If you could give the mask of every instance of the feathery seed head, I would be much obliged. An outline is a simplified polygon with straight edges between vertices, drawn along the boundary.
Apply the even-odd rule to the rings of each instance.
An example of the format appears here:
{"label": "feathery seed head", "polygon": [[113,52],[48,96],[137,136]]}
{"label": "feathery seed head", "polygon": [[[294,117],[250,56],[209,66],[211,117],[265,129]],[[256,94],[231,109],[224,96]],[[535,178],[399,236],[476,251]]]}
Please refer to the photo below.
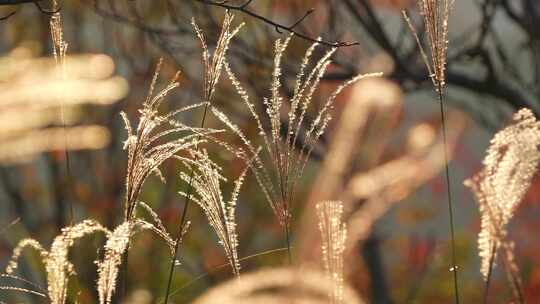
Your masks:
{"label": "feathery seed head", "polygon": [[540,124],[529,109],[522,109],[513,115],[513,123],[496,134],[492,140],[483,162],[484,168],[474,176],[463,183],[472,190],[478,203],[481,216],[481,229],[478,240],[479,252],[482,262],[481,271],[486,279],[489,271],[490,260],[496,253],[500,243],[506,242],[505,237],[507,233],[507,225],[527,191],[536,172],[540,161]]}
{"label": "feathery seed head", "polygon": [[327,201],[316,204],[316,209],[319,220],[319,229],[321,233],[321,245],[324,268],[328,277],[332,282],[332,287],[330,296],[333,304],[342,303],[343,299],[343,256],[345,249],[345,243],[347,236],[346,224],[342,223],[343,203],[336,201]]}
{"label": "feathery seed head", "polygon": [[[190,127],[173,118],[178,114],[207,105],[207,103],[200,103],[184,107],[165,114],[159,114],[159,106],[168,94],[180,84],[177,82],[178,72],[165,88],[153,95],[162,63],[160,59],[150,86],[148,95],[140,112],[140,118],[137,127],[133,129],[130,122],[125,113],[121,113],[128,135],[123,147],[128,151],[128,160],[126,180],[125,220],[133,218],[134,208],[143,185],[150,174],[156,174],[160,179],[164,179],[159,170],[159,166],[165,161],[181,151],[191,151],[200,143],[205,141],[204,135],[215,133],[220,131],[208,129]],[[164,140],[167,135],[177,135],[177,138]]]}
{"label": "feathery seed head", "polygon": [[56,237],[53,242],[49,251],[45,250],[38,242],[32,239],[26,239],[21,241],[14,250],[14,251],[5,273],[12,274],[17,267],[17,260],[22,253],[22,250],[27,247],[33,248],[39,252],[44,263],[47,276],[47,291],[51,304],[63,304],[66,302],[67,286],[69,277],[75,273],[73,264],[68,259],[68,251],[74,244],[75,240],[96,232],[103,232],[108,235],[108,230],[93,220],[86,220],[76,225],[63,228],[61,234]]}
{"label": "feathery seed head", "polygon": [[403,11],[403,15],[420,49],[422,57],[436,90],[440,93],[446,85],[446,71],[448,40],[448,21],[453,0],[417,0],[417,4],[424,24],[428,39],[430,59],[420,42],[420,39],[408,16]]}
{"label": "feathery seed head", "polygon": [[236,231],[235,209],[238,197],[246,173],[245,169],[236,181],[230,200],[226,202],[223,197],[220,185],[221,181],[227,181],[220,173],[221,169],[218,165],[211,161],[206,151],[193,151],[193,160],[183,159],[184,164],[194,170],[191,176],[181,172],[180,177],[187,183],[191,184],[194,190],[194,196],[183,192],[179,192],[180,196],[188,197],[201,207],[208,220],[210,225],[218,236],[219,242],[223,247],[232,269],[234,275],[240,276],[240,265],[237,252],[238,242],[238,237]]}
{"label": "feathery seed head", "polygon": [[[240,138],[250,159],[249,166],[275,215],[282,226],[288,225],[291,217],[290,207],[293,202],[298,180],[300,179],[311,154],[319,139],[325,131],[331,119],[333,103],[336,98],[343,89],[363,78],[368,77],[380,76],[380,73],[357,76],[338,87],[328,98],[310,124],[306,126],[304,121],[312,100],[322,78],[331,62],[330,58],[337,49],[333,47],[321,57],[310,71],[305,71],[310,64],[312,55],[319,44],[315,43],[306,50],[296,80],[293,97],[291,97],[287,115],[282,115],[284,98],[280,93],[282,56],[294,35],[290,34],[283,42],[279,38],[274,45],[274,66],[270,88],[270,96],[262,99],[266,110],[260,115],[254,104],[249,100],[249,96],[226,62],[225,69],[233,85],[254,119],[263,142],[262,150],[266,151],[264,156],[259,153],[260,149],[254,146],[237,125],[224,114],[213,107],[212,112],[220,120],[235,134]],[[282,134],[282,125],[286,123],[286,132]],[[267,128],[263,123],[263,117],[269,123]],[[269,158],[269,165],[263,158]]]}

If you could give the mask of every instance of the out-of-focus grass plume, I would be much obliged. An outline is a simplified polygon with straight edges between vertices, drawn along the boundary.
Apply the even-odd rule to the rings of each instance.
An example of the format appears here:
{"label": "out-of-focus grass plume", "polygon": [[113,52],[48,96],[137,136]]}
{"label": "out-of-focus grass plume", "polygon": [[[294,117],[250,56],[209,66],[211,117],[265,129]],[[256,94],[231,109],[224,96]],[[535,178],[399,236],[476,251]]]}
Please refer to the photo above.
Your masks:
{"label": "out-of-focus grass plume", "polygon": [[[334,287],[332,279],[321,272],[311,269],[307,269],[287,268],[283,267],[274,269],[264,269],[243,275],[241,280],[231,280],[209,290],[196,300],[193,304],[203,304],[218,303],[225,304],[262,303],[266,304],[281,303],[293,303],[297,304],[304,303],[319,304],[331,302]],[[364,302],[350,286],[344,285],[343,292],[342,303],[353,304],[360,304]]]}
{"label": "out-of-focus grass plume", "polygon": [[[408,130],[402,143],[397,150],[402,152],[397,157],[389,143],[391,136],[401,125],[400,117],[403,106],[401,89],[395,84],[385,79],[367,79],[359,82],[352,88],[352,93],[333,132],[333,136],[307,203],[312,204],[322,200],[335,199],[341,200],[344,204],[343,217],[349,228],[347,238],[345,256],[352,254],[357,246],[368,237],[375,222],[380,218],[396,203],[402,201],[435,176],[444,168],[445,160],[442,152],[445,147],[440,125],[429,121],[418,122]],[[321,241],[316,234],[309,234],[308,231],[316,219],[306,212],[302,225],[304,233],[297,253],[304,258],[316,259],[316,252],[310,249]],[[447,136],[447,149],[452,152],[465,127],[465,119],[463,114],[455,111],[448,113],[447,122],[450,127]]]}
{"label": "out-of-focus grass plume", "polygon": [[95,125],[77,125],[81,120],[83,104],[109,105],[124,97],[128,90],[127,82],[119,76],[113,76],[114,64],[111,58],[105,55],[89,55],[67,56],[61,69],[52,58],[33,58],[29,49],[18,47],[0,59],[1,68],[0,73],[0,142],[3,148],[0,152],[0,163],[16,163],[29,160],[37,154],[46,151],[66,149],[71,150],[98,149],[109,143],[109,132],[103,127]]}

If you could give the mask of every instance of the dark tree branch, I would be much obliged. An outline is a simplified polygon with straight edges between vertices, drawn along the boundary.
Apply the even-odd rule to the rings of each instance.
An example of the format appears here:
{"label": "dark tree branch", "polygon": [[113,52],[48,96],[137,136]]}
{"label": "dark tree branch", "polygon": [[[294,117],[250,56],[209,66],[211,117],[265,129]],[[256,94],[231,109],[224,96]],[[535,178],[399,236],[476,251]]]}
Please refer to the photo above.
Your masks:
{"label": "dark tree branch", "polygon": [[15,11],[13,11],[4,16],[0,17],[0,21],[6,20],[17,13],[16,9]]}
{"label": "dark tree branch", "polygon": [[48,15],[52,15],[56,13],[60,12],[61,8],[61,5],[58,5],[58,8],[52,10],[48,10],[41,6],[40,1],[35,1],[35,0],[31,2],[38,8],[38,10],[42,13]]}
{"label": "dark tree branch", "polygon": [[44,0],[0,0],[0,6],[7,5],[16,5],[20,4],[31,3],[41,2]]}
{"label": "dark tree branch", "polygon": [[391,304],[393,302],[390,296],[391,293],[386,280],[386,273],[384,269],[380,247],[380,240],[372,234],[364,243],[361,249],[361,252],[369,272],[371,280],[371,299],[373,303],[384,304]]}
{"label": "dark tree branch", "polygon": [[[114,21],[136,27],[138,29],[151,35],[160,35],[169,36],[188,33],[189,32],[180,28],[173,29],[157,28],[152,27],[145,24],[139,19],[133,19],[120,14],[115,11],[110,12],[100,7],[98,0],[94,0],[92,8],[95,13],[103,17],[108,18]],[[80,2],[84,5],[90,6],[86,1]]]}
{"label": "dark tree branch", "polygon": [[290,26],[286,26],[273,21],[248,9],[247,7],[253,0],[246,1],[243,5],[231,5],[226,1],[217,2],[206,0],[194,0],[200,3],[212,6],[215,6],[227,9],[233,11],[237,11],[248,15],[263,22],[273,26],[279,34],[281,30],[292,33],[297,36],[305,40],[313,42],[317,42],[323,45],[331,47],[344,47],[358,45],[360,44],[357,42],[349,42],[341,41],[333,42],[325,41],[321,39],[317,39],[304,34],[297,31],[294,28],[300,23],[309,15],[314,11],[310,9],[305,15],[295,22]]}
{"label": "dark tree branch", "polygon": [[[495,70],[494,63],[487,52],[478,48],[476,44],[473,47],[463,51],[459,56],[453,56],[449,62],[458,60],[461,55],[470,57],[472,55],[481,59],[488,72],[487,77],[483,78],[473,77],[461,72],[449,70],[447,82],[452,85],[482,94],[489,95],[504,100],[511,106],[516,109],[524,107],[531,108],[538,118],[540,113],[533,100],[517,88],[500,78]],[[412,81],[416,84],[420,84],[427,81],[426,74],[423,70],[413,68],[416,66],[411,64],[411,60],[398,52],[398,48],[392,43],[388,35],[382,26],[380,21],[367,0],[357,0],[361,7],[357,7],[352,0],[344,0],[343,2],[347,7],[354,18],[371,36],[376,44],[380,47],[392,58],[396,65],[396,71],[390,77],[401,83],[407,80]],[[348,74],[344,75],[335,74],[325,79],[335,79],[339,78],[343,79],[352,76]],[[486,33],[481,33],[486,36],[490,28],[487,26]],[[509,6],[505,9],[510,10]]]}
{"label": "dark tree branch", "polygon": [[292,29],[293,29],[303,21],[304,21],[305,18],[312,14],[315,10],[312,8],[311,8],[300,18],[294,23],[289,27]]}
{"label": "dark tree branch", "polygon": [[[0,0],[0,6],[11,5],[18,5],[30,3],[34,4],[38,9],[41,13],[48,15],[52,15],[59,12],[61,10],[61,6],[54,10],[49,10],[45,9],[40,3],[44,0]],[[17,10],[15,10],[4,16],[0,17],[0,21],[4,21],[13,16],[17,13]]]}

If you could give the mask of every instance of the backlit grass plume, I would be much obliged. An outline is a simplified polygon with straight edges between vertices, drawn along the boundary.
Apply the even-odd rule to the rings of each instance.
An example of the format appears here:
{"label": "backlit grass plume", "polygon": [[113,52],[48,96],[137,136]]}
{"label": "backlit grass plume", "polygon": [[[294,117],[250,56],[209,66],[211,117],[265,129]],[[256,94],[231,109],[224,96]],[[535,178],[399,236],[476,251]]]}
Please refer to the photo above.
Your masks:
{"label": "backlit grass plume", "polygon": [[222,194],[220,182],[227,180],[220,174],[221,168],[210,160],[206,151],[194,153],[194,160],[184,160],[186,164],[194,169],[193,174],[190,176],[182,171],[180,177],[187,183],[191,183],[194,190],[194,196],[184,192],[179,192],[183,197],[188,197],[201,207],[205,214],[211,226],[217,234],[220,243],[223,247],[232,269],[234,275],[239,276],[240,272],[240,265],[237,252],[238,240],[236,229],[235,212],[238,196],[245,176],[246,170],[243,171],[234,184],[235,185],[229,201],[225,201]]}
{"label": "backlit grass plume", "polygon": [[[85,220],[75,225],[63,228],[61,234],[55,238],[48,252],[40,243],[33,239],[24,239],[14,248],[12,256],[6,268],[5,275],[19,279],[13,273],[18,267],[18,260],[25,248],[32,248],[39,253],[44,264],[47,277],[47,294],[34,290],[9,286],[0,286],[1,289],[23,292],[47,297],[52,304],[61,304],[66,303],[68,282],[70,277],[76,274],[73,264],[69,261],[68,251],[74,244],[76,240],[88,235],[98,232],[104,233],[107,239],[105,246],[105,255],[102,261],[96,261],[98,268],[98,277],[97,286],[99,297],[99,303],[110,303],[112,294],[115,290],[118,273],[118,268],[122,260],[122,255],[127,248],[131,238],[136,232],[143,230],[150,230],[160,237],[169,247],[172,253],[174,242],[165,230],[163,226],[148,207],[143,207],[150,212],[155,224],[139,219],[124,222],[112,232],[93,220]],[[38,286],[25,280],[24,281],[34,286]],[[139,206],[146,206],[142,202]]]}
{"label": "backlit grass plume", "polygon": [[148,230],[153,232],[163,240],[168,246],[172,255],[175,245],[175,241],[171,238],[159,217],[150,206],[143,202],[137,202],[135,211],[142,209],[151,217],[153,223],[137,218],[125,221],[108,234],[107,240],[104,247],[105,251],[105,255],[101,261],[96,261],[98,268],[98,274],[97,287],[100,304],[111,303],[113,293],[115,292],[117,285],[116,285],[119,273],[119,268],[122,262],[123,255],[127,252],[131,239],[136,233],[144,230]]}
{"label": "backlit grass plume", "polygon": [[[179,86],[178,80],[179,72],[174,76],[167,86],[154,95],[156,85],[162,63],[160,59],[153,77],[148,94],[141,110],[137,129],[133,129],[127,115],[123,112],[121,113],[128,135],[124,147],[127,151],[128,156],[126,178],[126,189],[124,211],[124,222],[132,222],[135,218],[135,211],[139,204],[138,199],[145,181],[152,174],[156,174],[164,183],[164,178],[159,169],[163,162],[181,152],[194,154],[198,144],[206,140],[202,136],[218,132],[214,130],[190,127],[176,119],[176,115],[203,106],[206,110],[207,102],[199,103],[183,107],[167,113],[161,114],[159,108],[164,99],[171,91]],[[117,277],[117,267],[122,261],[119,252],[125,256],[124,267],[127,267],[127,247],[123,247],[121,251],[110,251],[113,262],[108,265],[112,272],[108,272],[112,277],[104,279],[103,283],[105,292],[100,293],[101,300],[109,301],[114,287],[112,279]],[[175,263],[176,252],[187,227],[183,222],[180,228],[180,232],[172,242],[171,263]],[[128,246],[131,233],[130,229],[135,228],[134,223],[124,223],[126,232],[120,235]],[[147,208],[156,220],[157,218],[149,207]],[[166,234],[165,228],[161,225],[162,231]]]}
{"label": "backlit grass plume", "polygon": [[63,73],[65,67],[64,65],[67,52],[68,44],[64,39],[62,21],[60,12],[60,8],[59,4],[57,0],[52,0],[52,7],[55,12],[52,15],[49,22],[53,49],[53,55],[57,63],[61,68]]}
{"label": "backlit grass plume", "polygon": [[[481,260],[481,272],[484,279],[488,279],[493,262],[496,258],[499,247],[503,247],[505,250],[511,250],[512,246],[506,238],[508,224],[531,184],[532,179],[537,170],[540,159],[540,124],[529,109],[522,109],[513,115],[513,123],[496,134],[492,140],[483,162],[484,168],[471,178],[465,181],[465,185],[471,188],[479,205],[481,217],[481,229],[478,240],[479,253]],[[505,253],[505,259],[513,260],[513,253]]]}
{"label": "backlit grass plume", "polygon": [[61,304],[66,303],[67,288],[69,277],[75,274],[75,270],[73,265],[68,259],[68,251],[74,244],[75,240],[94,233],[99,232],[109,233],[109,231],[98,223],[92,220],[86,220],[76,225],[63,228],[61,234],[55,238],[49,251],[45,250],[38,242],[32,239],[26,239],[21,241],[15,248],[11,259],[6,269],[6,274],[12,274],[17,267],[17,261],[25,248],[28,247],[37,251],[40,255],[44,263],[47,276],[47,293],[51,304]]}
{"label": "backlit grass plume", "polygon": [[[283,104],[285,100],[281,93],[281,64],[283,55],[292,38],[292,34],[284,40],[278,39],[274,46],[274,66],[270,88],[270,96],[262,100],[267,115],[260,114],[256,106],[251,102],[247,92],[227,64],[225,68],[233,85],[250,112],[258,128],[259,134],[263,142],[263,156],[259,153],[260,149],[253,144],[245,135],[242,130],[223,113],[215,108],[211,109],[216,117],[241,139],[246,152],[253,161],[249,166],[280,224],[284,227],[288,239],[288,232],[291,214],[290,209],[294,199],[297,183],[300,179],[311,154],[317,142],[326,129],[332,117],[333,102],[343,89],[363,78],[381,75],[376,74],[359,75],[347,81],[341,85],[332,93],[318,110],[312,121],[306,124],[306,114],[311,107],[313,98],[321,80],[331,62],[330,58],[337,49],[331,48],[315,63],[311,64],[311,58],[319,43],[314,43],[307,50],[297,75],[293,93],[287,105]],[[309,65],[313,65],[313,69],[307,70]],[[262,159],[269,158],[268,163]]]}
{"label": "backlit grass plume", "polygon": [[446,84],[446,67],[448,43],[448,21],[453,0],[417,0],[418,7],[423,20],[428,40],[429,50],[429,56],[422,46],[420,39],[408,16],[403,12],[404,17],[410,29],[413,34],[420,49],[422,57],[430,76],[437,91],[441,94]]}
{"label": "backlit grass plume", "polygon": [[193,17],[191,21],[193,27],[201,43],[203,67],[204,68],[203,75],[204,76],[203,83],[203,92],[204,100],[208,102],[212,101],[216,86],[220,78],[224,63],[226,59],[226,54],[231,40],[239,31],[244,25],[244,23],[239,24],[237,27],[231,30],[231,26],[234,19],[234,15],[228,11],[225,14],[220,34],[215,47],[215,51],[211,54],[208,48],[205,36],[203,32],[196,23]]}
{"label": "backlit grass plume", "polygon": [[[116,284],[123,255],[128,248],[131,239],[134,234],[143,230],[150,230],[157,234],[160,238],[164,240],[169,247],[172,254],[174,242],[158,219],[155,225],[146,221],[138,219],[133,220],[124,222],[116,228],[113,232],[108,234],[108,238],[104,247],[105,253],[103,260],[96,262],[98,269],[98,274],[97,287],[100,304],[111,303],[112,296],[116,288]],[[143,207],[152,213],[150,207]],[[146,206],[142,203],[139,203],[138,206]],[[157,217],[151,216],[155,219]]]}
{"label": "backlit grass plume", "polygon": [[327,275],[332,282],[332,286],[330,296],[332,304],[343,303],[343,256],[345,248],[345,243],[347,236],[347,231],[346,224],[342,223],[343,203],[336,201],[325,201],[316,205],[317,214],[319,219],[319,229],[321,233],[321,244],[324,267]]}
{"label": "backlit grass plume", "polygon": [[[128,136],[124,146],[128,153],[128,160],[126,178],[125,220],[132,219],[135,206],[143,185],[149,175],[153,173],[163,179],[158,167],[165,161],[180,151],[189,151],[195,147],[203,140],[200,136],[215,131],[190,127],[175,119],[175,116],[186,111],[206,105],[204,102],[187,106],[165,114],[159,114],[159,106],[170,91],[178,87],[177,74],[164,89],[153,95],[162,62],[160,59],[152,81],[147,98],[143,104],[143,108],[139,111],[141,115],[136,130],[132,128],[127,116],[123,111],[121,115],[124,120]],[[171,135],[177,135],[176,139],[168,139]]]}
{"label": "backlit grass plume", "polygon": [[127,94],[127,83],[122,77],[112,76],[114,64],[110,57],[103,55],[85,55],[69,56],[64,59],[64,72],[61,76],[54,60],[46,58],[32,58],[29,50],[23,47],[18,47],[11,51],[9,55],[0,58],[1,69],[0,74],[0,142],[2,146],[0,153],[0,164],[19,163],[29,161],[42,152],[58,150],[100,149],[111,140],[107,128],[95,125],[80,125],[83,115],[82,110],[84,105],[110,105]]}
{"label": "backlit grass plume", "polygon": [[[332,292],[333,285],[331,279],[324,273],[314,269],[305,268],[279,267],[281,268],[263,269],[243,275],[241,280],[230,280],[208,290],[193,302],[195,304],[212,304],[216,303],[225,304],[267,304],[296,303],[323,304],[334,303],[329,296]],[[353,304],[361,304],[365,302],[350,285],[343,285],[343,292],[342,303]]]}
{"label": "backlit grass plume", "polygon": [[[205,126],[206,119],[209,107],[212,101],[216,87],[221,75],[231,39],[235,36],[244,24],[242,23],[235,28],[231,30],[231,27],[234,15],[226,11],[222,25],[220,34],[213,53],[210,52],[203,32],[198,26],[193,18],[191,23],[201,43],[202,53],[203,73],[202,100],[206,103],[204,109],[200,124],[201,128]],[[179,248],[178,249],[179,241],[185,229],[185,221],[191,197],[189,194],[185,201],[185,205],[181,215],[176,238],[176,244],[171,261],[165,296],[164,303],[167,304],[170,296],[176,260]],[[191,193],[192,189],[192,180],[187,181],[187,188],[186,192]]]}
{"label": "backlit grass plume", "polygon": [[451,243],[451,266],[454,284],[455,303],[459,303],[458,268],[456,254],[454,223],[454,213],[453,208],[449,164],[449,157],[447,149],[447,136],[444,99],[446,86],[446,70],[447,60],[449,20],[450,12],[453,0],[417,0],[418,7],[423,20],[424,25],[427,36],[429,48],[429,58],[420,41],[420,39],[409,18],[404,11],[403,16],[415,38],[421,53],[421,56],[427,69],[438,97],[441,120],[444,145],[445,170],[447,197],[449,220]]}

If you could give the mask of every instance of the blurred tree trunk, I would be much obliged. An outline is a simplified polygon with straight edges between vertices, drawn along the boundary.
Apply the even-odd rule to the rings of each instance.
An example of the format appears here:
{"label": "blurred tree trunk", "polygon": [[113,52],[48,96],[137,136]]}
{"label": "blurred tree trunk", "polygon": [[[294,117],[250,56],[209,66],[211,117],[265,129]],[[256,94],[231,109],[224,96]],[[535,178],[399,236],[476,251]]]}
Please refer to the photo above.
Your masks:
{"label": "blurred tree trunk", "polygon": [[365,261],[371,280],[371,299],[372,303],[381,304],[389,304],[394,302],[391,299],[388,287],[380,249],[380,240],[372,234],[364,243],[361,249],[361,253]]}

